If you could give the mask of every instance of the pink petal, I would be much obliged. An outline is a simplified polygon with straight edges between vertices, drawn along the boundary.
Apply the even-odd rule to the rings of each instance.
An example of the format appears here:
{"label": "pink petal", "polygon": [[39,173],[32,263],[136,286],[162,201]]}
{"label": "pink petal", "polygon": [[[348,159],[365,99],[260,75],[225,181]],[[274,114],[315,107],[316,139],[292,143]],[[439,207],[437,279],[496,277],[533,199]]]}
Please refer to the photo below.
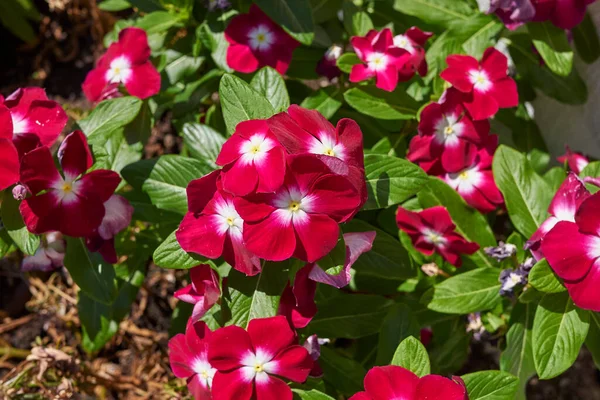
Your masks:
{"label": "pink petal", "polygon": [[408,370],[397,366],[385,366],[383,367],[375,367],[369,370],[364,380],[365,389],[368,394],[375,399],[416,399],[415,395],[419,379],[415,374]]}
{"label": "pink petal", "polygon": [[290,154],[305,153],[310,152],[311,145],[315,142],[315,138],[305,130],[301,128],[295,120],[286,112],[282,112],[269,118],[268,123],[270,129],[276,138],[281,144]]}
{"label": "pink petal", "polygon": [[238,197],[234,198],[234,204],[237,211],[245,222],[258,222],[270,216],[270,215],[277,209],[269,204],[272,199],[272,195],[259,194],[257,195],[252,195],[245,198]]}
{"label": "pink petal", "polygon": [[28,187],[32,194],[36,194],[43,190],[49,189],[54,183],[62,180],[62,179],[54,163],[50,150],[46,147],[40,147],[24,155],[21,160],[20,171],[20,181]]}
{"label": "pink petal", "polygon": [[82,85],[82,89],[85,95],[90,102],[94,103],[100,101],[102,98],[104,90],[108,83],[106,75],[108,68],[103,68],[97,67],[89,72],[86,77]]}
{"label": "pink petal", "polygon": [[332,124],[317,111],[303,108],[297,105],[291,105],[287,111],[293,119],[301,128],[322,141],[324,138],[328,138],[335,143],[337,140],[337,136],[336,131]]}
{"label": "pink petal", "polygon": [[600,194],[596,193],[586,198],[580,205],[576,214],[575,220],[581,232],[596,235],[596,236],[600,235],[600,216],[598,211],[600,210]]}
{"label": "pink petal", "polygon": [[[36,196],[23,200],[19,206],[19,210],[23,218],[25,224],[30,232],[38,234],[59,230],[60,228],[60,215],[57,213],[50,213],[56,206],[56,199],[53,193],[46,193],[40,196]],[[33,202],[38,212],[44,212],[39,215],[34,212],[30,206],[30,202]]]}
{"label": "pink petal", "polygon": [[125,50],[124,54],[135,64],[141,64],[146,62],[150,58],[151,50],[148,44],[148,40],[146,32],[142,29],[134,27],[129,27],[120,31],[118,41],[121,46]]}
{"label": "pink petal", "polygon": [[256,351],[262,351],[273,358],[281,351],[295,343],[295,335],[284,316],[276,316],[276,317],[253,319],[249,322],[247,331],[253,346]]}
{"label": "pink petal", "polygon": [[474,90],[471,102],[467,101],[463,104],[468,111],[474,121],[486,119],[491,117],[497,113],[499,108],[498,103],[495,97],[491,93],[482,93]]}
{"label": "pink petal", "polygon": [[243,242],[242,237],[234,237],[229,234],[225,241],[225,244],[223,252],[223,258],[237,270],[249,276],[253,276],[259,273],[262,268],[260,259],[248,250]]}
{"label": "pink petal", "polygon": [[[220,166],[225,166],[229,164],[233,163],[238,160],[241,154],[241,147],[247,142],[249,138],[245,135],[241,134],[240,129],[244,122],[241,122],[236,126],[236,130],[232,136],[224,143],[218,156],[216,160],[216,164]],[[251,121],[244,121],[249,122]]]}
{"label": "pink petal", "polygon": [[286,158],[285,151],[280,147],[276,147],[266,153],[263,159],[259,162],[255,162],[255,167],[258,174],[258,182],[257,193],[272,193],[278,190],[282,185],[284,181],[286,166]]}
{"label": "pink petal", "polygon": [[430,161],[439,157],[443,148],[443,147],[436,143],[433,136],[424,136],[416,135],[411,140],[409,144],[409,151],[407,155],[407,159],[412,162],[417,163],[424,161]]}
{"label": "pink petal", "polygon": [[[78,197],[77,200],[70,202],[63,201],[59,207],[51,212],[61,216],[59,229],[56,229],[65,235],[75,237],[85,237],[89,236],[97,229],[101,222],[105,212],[102,202],[97,198],[92,198]],[[34,209],[33,203],[29,202],[30,206]]]}
{"label": "pink petal", "polygon": [[249,352],[255,353],[255,348],[248,332],[238,326],[232,325],[215,330],[210,336],[208,348],[208,360],[213,367],[221,371],[231,370],[242,366],[241,361]]}
{"label": "pink petal", "polygon": [[310,212],[324,214],[338,222],[346,222],[348,214],[353,213],[360,205],[361,199],[354,186],[346,179],[342,177],[333,175],[326,175],[319,179],[315,182],[310,193],[311,198],[310,207]]}
{"label": "pink petal", "polygon": [[463,71],[463,73],[467,74],[469,70],[479,70],[479,62],[473,57],[465,55],[451,55],[446,58],[446,61],[450,69],[451,68],[457,69]]}
{"label": "pink petal", "polygon": [[193,319],[189,319],[186,325],[185,337],[187,345],[191,352],[203,359],[207,359],[208,355],[207,354],[209,346],[209,342],[212,332],[208,327],[204,321],[194,321]]}
{"label": "pink petal", "polygon": [[410,211],[400,206],[397,211],[396,218],[396,222],[399,228],[404,231],[410,235],[420,235],[421,231],[425,226],[423,222],[418,213]]}
{"label": "pink petal", "polygon": [[398,83],[398,71],[395,65],[389,64],[385,70],[376,73],[376,87],[386,91],[392,92],[396,87]]}
{"label": "pink petal", "polygon": [[577,224],[570,222],[560,221],[547,233],[541,245],[541,250],[550,265],[556,274],[562,278],[568,280],[577,280],[583,278],[588,272],[591,266],[600,255],[600,239],[594,236],[587,235],[580,233]]}
{"label": "pink petal", "polygon": [[229,372],[219,371],[215,374],[212,385],[212,400],[250,400],[253,394],[253,380],[247,380],[244,375],[241,369],[236,369]]}
{"label": "pink petal", "polygon": [[98,169],[85,174],[77,181],[80,185],[78,195],[85,198],[103,203],[109,200],[114,193],[121,181],[119,174],[113,171],[109,170]]}
{"label": "pink petal", "polygon": [[194,213],[188,212],[183,219],[176,233],[176,238],[183,250],[199,254],[212,259],[220,257],[223,251],[226,234],[221,232],[220,221],[216,215],[200,215],[196,216]]}
{"label": "pink petal", "polygon": [[287,348],[279,353],[273,361],[277,363],[277,368],[273,373],[295,382],[304,382],[307,378],[312,368],[314,363],[307,350],[303,346],[295,345]]}
{"label": "pink petal", "polygon": [[239,160],[238,161],[225,168],[222,173],[222,182],[224,190],[236,196],[244,196],[249,194],[254,191],[257,185],[258,177],[258,173],[253,163],[246,163]]}
{"label": "pink petal", "polygon": [[448,172],[458,172],[472,165],[477,153],[477,149],[475,145],[464,140],[459,140],[452,146],[446,145],[442,154],[441,160],[443,168]]}
{"label": "pink petal", "polygon": [[350,164],[362,169],[364,169],[363,139],[363,135],[359,125],[353,120],[348,118],[344,118],[339,120],[336,127],[339,139],[338,138],[339,143],[343,145],[346,153],[346,161]]}
{"label": "pink petal", "polygon": [[485,50],[481,63],[482,70],[484,70],[488,75],[489,79],[493,81],[497,81],[507,77],[508,65],[508,60],[506,56],[497,50],[493,47],[490,47]]}
{"label": "pink petal", "polygon": [[315,262],[323,257],[333,250],[337,243],[340,229],[338,223],[325,215],[317,214],[307,214],[307,221],[300,223],[294,220],[294,228],[298,239],[296,249],[293,256],[307,262]]}
{"label": "pink petal", "polygon": [[19,179],[19,160],[17,151],[10,139],[0,139],[0,191],[5,189],[17,182]]}
{"label": "pink petal", "polygon": [[445,207],[441,206],[436,206],[431,208],[425,209],[418,214],[426,224],[432,228],[439,233],[443,233],[454,230],[455,226],[451,218],[449,213]]}
{"label": "pink petal", "polygon": [[105,214],[101,224],[98,228],[98,233],[103,239],[108,240],[114,237],[128,226],[131,221],[134,209],[130,204],[128,200],[118,195],[112,195],[104,204]]}
{"label": "pink petal", "polygon": [[544,256],[540,249],[541,242],[545,236],[559,221],[556,217],[551,216],[545,220],[531,237],[525,244],[525,250],[530,249],[536,260],[541,260]]}
{"label": "pink petal", "polygon": [[373,47],[376,51],[383,52],[387,51],[389,47],[393,46],[393,34],[389,28],[384,28],[373,37],[372,41]]}
{"label": "pink petal", "polygon": [[360,60],[365,61],[369,54],[373,52],[371,41],[365,37],[361,37],[355,36],[350,39],[350,42],[357,55]]}
{"label": "pink petal", "polygon": [[309,274],[314,267],[309,264],[297,271],[292,288],[289,283],[282,294],[278,311],[278,315],[282,315],[286,317],[292,326],[296,329],[305,328],[315,315],[317,311],[316,305],[314,300],[316,289],[316,282],[309,279]]}
{"label": "pink petal", "polygon": [[194,398],[194,400],[212,400],[212,397],[210,388],[205,386],[202,380],[198,374],[188,378],[187,385],[190,393]]}
{"label": "pink petal", "polygon": [[600,311],[600,297],[598,294],[598,288],[600,284],[600,260],[595,260],[587,274],[581,279],[577,281],[565,281],[564,283],[574,303],[579,307],[586,310],[591,310],[596,312]]}
{"label": "pink petal", "polygon": [[196,292],[194,289],[192,284],[190,284],[174,292],[173,297],[181,301],[192,304],[196,304],[203,301],[203,295]]}
{"label": "pink petal", "polygon": [[10,110],[4,105],[0,103],[0,140],[13,140],[13,125]]}
{"label": "pink petal", "polygon": [[80,175],[86,172],[93,165],[93,158],[85,136],[80,130],[76,130],[67,136],[60,147],[58,153],[62,168],[66,179],[73,180]]}
{"label": "pink petal", "polygon": [[198,179],[191,181],[187,186],[186,190],[188,201],[188,208],[189,212],[196,213],[202,212],[208,203],[214,196],[217,189],[217,181],[221,174],[221,170],[216,170]]}
{"label": "pink petal", "polygon": [[569,173],[564,181],[561,185],[553,198],[548,210],[548,212],[560,220],[562,220],[574,222],[576,212],[581,203],[591,195],[582,181],[573,173]]}
{"label": "pink petal", "polygon": [[185,334],[178,334],[168,341],[169,354],[169,362],[174,375],[178,378],[187,378],[195,374],[191,367],[193,363],[195,355],[190,352],[186,342]]}
{"label": "pink petal", "polygon": [[259,68],[260,64],[259,60],[248,45],[236,44],[230,44],[227,50],[226,58],[227,64],[229,67],[236,71],[244,73],[251,73],[255,71]]}
{"label": "pink petal", "polygon": [[363,64],[357,64],[352,66],[352,68],[349,77],[350,82],[359,82],[367,80],[375,76],[375,72],[369,69],[367,65]]}
{"label": "pink petal", "polygon": [[349,400],[375,400],[366,392],[358,392],[349,398]]}
{"label": "pink petal", "polygon": [[498,104],[499,108],[509,108],[518,106],[519,100],[516,82],[511,78],[507,78],[493,82],[492,91],[491,89],[490,93],[495,99]]}
{"label": "pink petal", "polygon": [[151,62],[149,61],[133,67],[129,79],[124,84],[129,94],[136,97],[143,99],[150,97],[156,94],[160,91],[161,83],[161,78],[159,73]]}
{"label": "pink petal", "polygon": [[430,32],[424,32],[417,27],[413,26],[406,31],[405,35],[420,46],[424,46],[428,39],[432,37],[434,33]]}
{"label": "pink petal", "polygon": [[286,383],[279,379],[272,376],[268,375],[265,380],[256,380],[256,400],[292,400],[293,396],[291,389]]}
{"label": "pink petal", "polygon": [[586,10],[586,3],[574,0],[556,0],[553,14],[551,19],[553,24],[562,29],[572,29],[581,23],[584,18]]}
{"label": "pink petal", "polygon": [[293,255],[296,248],[296,240],[294,228],[290,222],[279,211],[275,211],[265,219],[257,223],[249,223],[245,220],[243,233],[246,246],[251,252],[263,259],[273,261],[282,261],[288,259]]}
{"label": "pink petal", "polygon": [[427,375],[420,379],[417,386],[415,398],[421,400],[465,400],[467,395],[465,387],[456,382],[444,377],[436,375]]}

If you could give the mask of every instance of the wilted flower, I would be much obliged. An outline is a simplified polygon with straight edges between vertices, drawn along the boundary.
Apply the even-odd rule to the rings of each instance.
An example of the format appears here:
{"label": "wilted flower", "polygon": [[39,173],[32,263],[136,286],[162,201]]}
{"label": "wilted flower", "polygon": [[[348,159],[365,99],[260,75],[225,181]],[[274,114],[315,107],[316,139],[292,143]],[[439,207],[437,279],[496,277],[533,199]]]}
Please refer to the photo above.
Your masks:
{"label": "wilted flower", "polygon": [[47,234],[34,255],[24,257],[21,269],[24,271],[50,271],[59,268],[63,265],[65,254],[65,242],[62,236],[59,232],[51,232]]}
{"label": "wilted flower", "polygon": [[471,313],[466,316],[468,321],[466,329],[466,333],[473,333],[473,338],[477,341],[481,340],[482,336],[486,331],[481,318],[481,314],[479,312]]}
{"label": "wilted flower", "polygon": [[316,72],[320,75],[325,77],[331,80],[337,77],[341,74],[341,70],[337,67],[337,61],[341,55],[343,50],[339,45],[334,44],[328,49],[324,55],[319,61],[316,68]]}
{"label": "wilted flower", "polygon": [[499,261],[509,258],[516,254],[517,250],[517,246],[513,244],[507,243],[500,241],[497,246],[493,247],[485,247],[484,252],[490,257]]}
{"label": "wilted flower", "polygon": [[192,321],[198,321],[218,300],[221,295],[221,291],[219,283],[219,278],[215,271],[207,264],[201,264],[189,270],[189,274],[191,282],[190,284],[174,293],[174,297],[184,302],[195,305],[191,317]]}
{"label": "wilted flower", "polygon": [[231,5],[231,4],[229,0],[205,0],[205,4],[208,10],[208,11],[223,10],[228,9]]}
{"label": "wilted flower", "polygon": [[581,153],[572,151],[569,146],[565,146],[566,148],[566,153],[563,155],[556,158],[559,162],[564,164],[566,162],[570,170],[576,174],[580,174],[583,169],[589,164],[589,159]]}
{"label": "wilted flower", "polygon": [[14,199],[18,201],[21,201],[28,197],[31,194],[28,189],[24,186],[20,184],[17,184],[12,190],[12,194]]}

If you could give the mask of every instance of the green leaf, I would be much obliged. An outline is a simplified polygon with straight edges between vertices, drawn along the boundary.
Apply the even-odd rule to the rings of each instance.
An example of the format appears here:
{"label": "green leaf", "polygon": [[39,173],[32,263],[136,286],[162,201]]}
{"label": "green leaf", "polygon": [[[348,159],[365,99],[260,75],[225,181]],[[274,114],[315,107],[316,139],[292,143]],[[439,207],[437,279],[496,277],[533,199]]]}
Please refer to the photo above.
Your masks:
{"label": "green leaf", "polygon": [[585,342],[585,346],[590,352],[593,358],[593,359],[597,369],[600,365],[600,314],[594,312],[590,312],[590,328],[587,336]]}
{"label": "green leaf", "polygon": [[222,105],[224,119],[229,134],[233,133],[237,124],[240,122],[253,119],[262,119],[271,117],[275,112],[270,102],[263,96],[238,77],[226,73],[221,79],[219,90],[219,94]]}
{"label": "green leaf", "polygon": [[424,295],[424,300],[431,298],[427,306],[429,309],[443,313],[456,314],[463,314],[492,309],[501,301],[499,290],[501,286],[500,282],[498,281],[500,270],[489,268],[480,268],[451,277],[436,285]]}
{"label": "green leaf", "polygon": [[518,388],[519,380],[518,378],[506,372],[500,371],[481,371],[461,376],[468,390],[469,400],[514,400]]}
{"label": "green leaf", "polygon": [[492,40],[503,30],[504,26],[498,19],[488,15],[476,14],[465,21],[459,20],[453,23],[449,31],[449,35],[455,37],[462,42],[462,47],[466,53],[478,59],[482,57],[485,50],[489,47],[493,45]]}
{"label": "green leaf", "polygon": [[204,61],[204,57],[195,57],[191,55],[183,53],[179,51],[171,49],[167,49],[164,53],[165,61],[164,72],[166,75],[170,84],[174,85],[196,74]]}
{"label": "green leaf", "polygon": [[[37,35],[27,18],[37,21],[39,19],[39,15],[35,9],[35,8],[31,11],[31,15],[26,15],[29,13],[21,7],[21,5],[13,1],[2,1],[0,4],[0,21],[11,33],[28,43],[32,43],[36,41]],[[31,18],[36,14],[38,18]]]}
{"label": "green leaf", "polygon": [[104,304],[111,304],[117,294],[117,289],[115,279],[115,272],[113,266],[104,262],[101,256],[97,253],[90,254],[87,249],[83,239],[66,237],[67,244],[64,265],[69,272],[73,280],[81,289],[90,298]]}
{"label": "green leaf", "polygon": [[122,11],[131,8],[131,4],[128,1],[124,0],[105,0],[98,4],[98,8],[104,11],[115,12]]}
{"label": "green leaf", "polygon": [[319,359],[319,363],[324,373],[324,381],[346,396],[349,397],[358,392],[363,390],[363,381],[366,371],[361,364],[354,360],[343,356],[329,347],[323,346],[321,349],[321,355]]}
{"label": "green leaf", "polygon": [[354,65],[361,64],[362,62],[358,57],[356,53],[345,53],[340,56],[336,62],[337,65],[340,70],[346,73],[350,73]]}
{"label": "green leaf", "polygon": [[571,72],[566,78],[553,73],[548,67],[540,65],[539,58],[531,50],[533,43],[527,34],[514,34],[510,36],[509,50],[512,57],[519,72],[527,82],[538,88],[548,96],[553,98],[560,102],[567,104],[576,105],[585,104],[588,95],[586,84],[578,74],[574,67]]}
{"label": "green leaf", "polygon": [[355,36],[365,36],[370,30],[374,29],[373,23],[367,13],[363,11],[360,11],[352,15],[352,24],[353,30],[352,34]]}
{"label": "green leaf", "polygon": [[314,389],[310,390],[292,389],[293,392],[302,400],[335,400],[335,399],[328,395],[318,391]]}
{"label": "green leaf", "polygon": [[566,291],[566,289],[558,277],[551,268],[545,258],[543,259],[533,267],[528,276],[528,280],[531,285],[538,290],[545,293],[558,293]]}
{"label": "green leaf", "polygon": [[360,232],[375,231],[376,235],[372,249],[360,256],[353,266],[358,274],[371,276],[383,279],[403,280],[416,277],[417,273],[417,269],[414,265],[407,251],[400,244],[398,240],[382,230],[376,228],[368,223],[358,219],[354,219],[343,226],[344,232]]}
{"label": "green leaf", "polygon": [[403,340],[399,345],[394,354],[391,364],[405,368],[411,371],[420,377],[430,374],[430,363],[427,351],[421,342],[413,336],[410,336]]}
{"label": "green leaf", "polygon": [[267,66],[258,71],[251,81],[249,85],[270,102],[276,112],[286,111],[290,104],[289,95],[282,76],[274,69]]}
{"label": "green leaf", "polygon": [[386,208],[392,205],[398,204],[413,196],[420,191],[429,179],[422,169],[416,165],[406,160],[391,156],[376,154],[367,154],[365,157],[365,171],[367,183],[368,199],[363,209],[377,209]]}
{"label": "green leaf", "polygon": [[584,20],[578,25],[572,29],[573,37],[577,53],[582,60],[587,63],[590,64],[597,60],[600,55],[600,41],[593,21],[589,13],[586,13]]}
{"label": "green leaf", "polygon": [[187,202],[186,187],[191,180],[198,178],[212,171],[211,167],[201,161],[177,155],[164,155],[157,159],[144,160],[128,165],[122,172],[124,177],[133,185],[140,181],[142,190],[147,193],[153,203],[157,208],[178,213],[184,215],[187,211]]}
{"label": "green leaf", "polygon": [[244,274],[233,269],[230,272],[228,278],[228,304],[232,317],[227,325],[235,325],[246,328],[250,320],[257,318],[276,317],[281,295],[288,280],[289,265],[285,263],[266,262],[263,267],[262,272],[256,276],[248,277]]}
{"label": "green leaf", "polygon": [[527,24],[527,28],[532,38],[535,47],[551,71],[561,76],[568,76],[573,68],[573,52],[566,36],[565,30],[559,28],[549,22],[534,22]]}
{"label": "green leaf", "polygon": [[554,194],[544,179],[535,173],[524,155],[502,144],[496,151],[493,162],[493,170],[496,183],[504,197],[511,221],[517,230],[527,238],[531,237],[547,216],[547,208]]}
{"label": "green leaf", "polygon": [[372,295],[352,294],[342,294],[319,303],[317,313],[307,328],[308,332],[317,334],[321,337],[334,338],[347,338],[354,339],[367,336],[379,332],[385,317],[394,302],[381,296]]}
{"label": "green leaf", "polygon": [[[384,320],[379,335],[376,365],[385,365],[389,364],[402,341],[410,336],[419,337],[420,333],[420,327],[417,321],[412,315],[411,309],[405,304],[396,304],[390,310]],[[402,364],[393,364],[397,366]]]}
{"label": "green leaf", "polygon": [[77,306],[83,333],[82,346],[88,352],[93,352],[98,351],[115,335],[118,330],[118,322],[112,318],[111,306],[97,301],[88,296],[84,291],[79,291]]}
{"label": "green leaf", "polygon": [[437,323],[434,328],[435,330],[432,341],[428,346],[432,371],[437,374],[449,375],[453,372],[459,370],[467,361],[471,338],[466,332],[465,327],[464,317],[460,316]]}
{"label": "green leaf", "polygon": [[[583,169],[579,175],[580,178],[590,177],[595,178],[600,177],[600,161],[592,161]],[[600,190],[597,186],[587,183],[586,188],[593,194]]]}
{"label": "green leaf", "polygon": [[216,160],[226,139],[218,132],[209,126],[193,122],[189,122],[184,124],[182,131],[183,140],[189,152],[191,157],[204,161],[208,165],[215,169],[217,169]]}
{"label": "green leaf", "polygon": [[138,114],[142,105],[142,101],[138,98],[129,96],[120,98],[105,100],[98,104],[90,114],[89,116],[79,121],[78,124],[83,132],[89,137],[96,134],[106,134],[114,131],[119,128],[123,127],[132,122]]}
{"label": "green leaf", "polygon": [[314,109],[321,113],[326,119],[331,119],[341,106],[343,101],[340,88],[330,87],[319,90],[303,100],[299,106],[310,109]]}
{"label": "green leaf", "polygon": [[428,208],[436,206],[444,206],[450,214],[458,232],[468,240],[479,244],[482,248],[469,258],[479,265],[486,267],[494,267],[495,265],[490,258],[486,256],[482,249],[487,246],[496,246],[496,241],[494,235],[485,217],[476,210],[466,204],[460,195],[453,189],[440,179],[435,177],[431,177],[426,187],[418,193],[418,198],[420,203],[423,208]]}
{"label": "green leaf", "polygon": [[172,232],[165,240],[163,243],[158,246],[154,252],[153,257],[154,263],[161,268],[170,269],[189,269],[203,263],[213,264],[213,262],[202,256],[194,253],[188,253],[183,250],[176,239],[175,232]]}
{"label": "green leaf", "polygon": [[428,23],[448,28],[450,24],[456,21],[466,21],[474,12],[467,2],[452,0],[395,0],[394,5],[394,9],[408,15],[414,16]]}
{"label": "green leaf", "polygon": [[540,379],[550,379],[559,375],[569,368],[575,362],[580,349],[586,338],[589,327],[589,312],[579,309],[574,305],[567,292],[555,294],[546,294],[542,299],[536,312],[533,325],[533,351],[535,366]]}
{"label": "green leaf", "polygon": [[525,393],[525,389],[528,381],[535,373],[535,367],[533,358],[532,335],[532,329],[536,306],[535,304],[529,303],[525,304],[518,302],[512,310],[509,324],[510,328],[506,336],[506,348],[502,353],[500,359],[500,369],[510,373],[519,378],[519,389],[514,400],[526,400]]}
{"label": "green leaf", "polygon": [[358,111],[364,114],[375,118],[387,120],[395,120],[414,119],[419,108],[419,104],[401,89],[391,93],[384,91],[374,87],[362,86],[350,89],[344,93],[344,98],[349,105]]}
{"label": "green leaf", "polygon": [[306,45],[310,45],[314,37],[314,26],[310,4],[309,0],[296,0],[292,1],[286,0],[257,0],[256,3],[261,9],[279,25],[283,27],[290,35],[300,42]]}
{"label": "green leaf", "polygon": [[40,244],[40,238],[27,230],[19,210],[19,202],[13,198],[11,188],[7,188],[2,194],[1,213],[1,221],[4,226],[4,228],[17,247],[24,253],[28,255],[34,255]]}
{"label": "green leaf", "polygon": [[165,32],[172,27],[173,27],[181,22],[177,14],[172,14],[168,12],[164,11],[156,11],[145,15],[137,21],[136,26],[146,31],[148,35],[155,33],[161,33]]}

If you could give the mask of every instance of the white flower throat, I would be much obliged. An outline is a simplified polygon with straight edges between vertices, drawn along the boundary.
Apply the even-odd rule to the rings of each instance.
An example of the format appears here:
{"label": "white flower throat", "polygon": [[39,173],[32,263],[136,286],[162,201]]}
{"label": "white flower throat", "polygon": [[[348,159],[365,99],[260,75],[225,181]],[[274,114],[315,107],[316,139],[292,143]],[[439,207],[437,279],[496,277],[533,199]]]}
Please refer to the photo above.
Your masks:
{"label": "white flower throat", "polygon": [[128,81],[131,76],[132,71],[131,66],[129,59],[124,56],[120,56],[112,60],[109,67],[108,71],[106,73],[106,80],[110,83],[116,84],[120,83],[124,83]]}
{"label": "white flower throat", "polygon": [[275,41],[275,36],[273,32],[265,25],[258,25],[258,26],[250,30],[248,34],[249,42],[250,46],[253,50],[264,51],[269,50]]}

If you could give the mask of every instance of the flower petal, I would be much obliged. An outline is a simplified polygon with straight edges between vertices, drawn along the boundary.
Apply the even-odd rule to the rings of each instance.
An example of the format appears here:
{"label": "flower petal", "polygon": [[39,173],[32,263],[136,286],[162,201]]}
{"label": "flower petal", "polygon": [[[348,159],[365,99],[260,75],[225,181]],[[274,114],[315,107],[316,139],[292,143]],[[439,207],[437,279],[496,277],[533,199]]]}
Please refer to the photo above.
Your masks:
{"label": "flower petal", "polygon": [[121,196],[117,195],[112,195],[104,204],[105,214],[101,224],[98,228],[98,234],[105,240],[113,239],[116,235],[127,227],[131,221],[134,210],[128,200]]}
{"label": "flower petal", "polygon": [[289,217],[285,215],[285,211],[277,210],[261,221],[257,223],[249,223],[245,220],[243,233],[244,241],[248,249],[262,259],[273,261],[282,261],[288,259],[293,255],[296,248],[296,239],[293,226]]}
{"label": "flower petal", "polygon": [[253,394],[253,381],[246,379],[241,368],[228,372],[220,371],[215,374],[212,385],[212,400],[250,400]]}
{"label": "flower petal", "polygon": [[337,243],[340,231],[338,223],[326,215],[318,214],[308,214],[305,222],[294,221],[294,228],[298,239],[296,249],[293,256],[307,262],[314,262],[322,258],[334,249]]}
{"label": "flower petal", "polygon": [[368,66],[364,64],[357,64],[352,66],[352,68],[349,77],[350,82],[359,82],[364,81],[376,76],[375,72],[368,68]]}
{"label": "flower petal", "polygon": [[391,92],[395,90],[399,80],[398,71],[395,65],[390,64],[382,71],[376,73],[376,87],[377,87],[383,90]]}
{"label": "flower petal", "polygon": [[15,147],[10,139],[0,139],[0,191],[5,189],[17,182],[19,179],[19,159],[17,151]]}
{"label": "flower petal", "polygon": [[104,90],[108,83],[106,77],[108,69],[104,68],[96,67],[87,74],[85,79],[82,85],[82,89],[86,97],[89,101],[94,103],[100,101],[102,98]]}
{"label": "flower petal", "polygon": [[516,82],[511,78],[507,78],[494,82],[490,93],[495,99],[498,104],[499,108],[510,108],[518,106],[519,102],[517,87]]}
{"label": "flower petal", "polygon": [[577,281],[565,281],[564,283],[574,303],[579,307],[586,310],[591,310],[596,312],[600,312],[600,296],[598,296],[598,288],[600,284],[600,260],[595,260],[587,274],[581,279]]}
{"label": "flower petal", "polygon": [[134,27],[129,27],[122,29],[119,33],[118,42],[126,52],[126,54],[133,64],[141,64],[146,62],[151,57],[151,50],[149,46],[146,31],[142,29]]}
{"label": "flower petal", "polygon": [[130,76],[124,83],[124,85],[130,95],[143,99],[150,97],[156,94],[160,91],[161,83],[161,77],[159,73],[151,62],[149,61],[142,64],[133,66]]}
{"label": "flower petal", "polygon": [[191,353],[187,345],[185,335],[183,334],[178,334],[171,338],[168,343],[169,353],[169,362],[174,375],[178,378],[187,378],[195,374],[191,367],[194,360],[195,354]]}
{"label": "flower petal", "polygon": [[385,366],[383,367],[374,367],[368,372],[364,380],[365,389],[368,394],[375,399],[417,399],[415,395],[419,379],[414,373],[404,368],[396,366]]}
{"label": "flower petal", "polygon": [[79,190],[78,195],[85,198],[97,200],[103,203],[109,200],[114,193],[121,181],[119,174],[113,171],[109,170],[98,169],[85,174],[82,177],[77,183],[79,183]]}
{"label": "flower petal", "polygon": [[508,70],[508,60],[506,56],[499,51],[493,47],[488,47],[485,51],[481,61],[481,65],[482,69],[486,72],[490,80],[497,81],[506,78]]}
{"label": "flower petal", "polygon": [[93,165],[93,158],[85,136],[82,131],[76,130],[67,136],[59,148],[58,154],[66,179],[71,181],[87,171]]}
{"label": "flower petal", "polygon": [[600,236],[600,216],[598,211],[600,210],[600,193],[596,193],[584,199],[579,206],[576,213],[575,220],[581,232]]}
{"label": "flower petal", "polygon": [[234,369],[242,366],[241,361],[249,352],[254,353],[255,349],[252,343],[249,333],[240,327],[231,325],[216,330],[210,335],[208,349],[208,359],[211,365],[220,371],[225,371]]}
{"label": "flower petal", "polygon": [[418,382],[415,399],[440,400],[465,400],[467,393],[465,387],[458,383],[450,379],[437,375],[428,375],[421,378]]}
{"label": "flower petal", "polygon": [[255,191],[258,179],[258,173],[253,163],[246,163],[239,160],[238,161],[223,169],[222,178],[223,189],[237,196],[245,196]]}
{"label": "flower petal", "polygon": [[307,378],[313,366],[314,362],[310,356],[306,348],[298,345],[294,345],[287,348],[279,353],[273,361],[276,365],[276,369],[272,373],[295,382],[304,382]]}
{"label": "flower petal", "polygon": [[287,320],[284,316],[276,316],[276,317],[252,319],[248,325],[247,331],[252,343],[253,347],[257,352],[261,351],[267,355],[269,359],[273,359],[280,352],[293,344],[296,340],[294,332],[291,329]]}
{"label": "flower petal", "polygon": [[188,212],[183,219],[176,233],[176,238],[183,250],[199,254],[212,259],[220,257],[222,253],[226,235],[221,229],[219,217],[215,215],[195,215],[194,213]]}
{"label": "flower petal", "polygon": [[49,189],[54,183],[63,181],[54,163],[50,150],[46,147],[41,147],[31,151],[22,157],[20,167],[20,181],[27,186],[30,191],[34,195],[43,190]]}
{"label": "flower petal", "polygon": [[198,179],[191,181],[187,186],[186,190],[188,201],[188,208],[189,212],[196,213],[201,213],[217,191],[217,182],[221,174],[221,170],[216,170]]}
{"label": "flower petal", "polygon": [[266,374],[266,378],[263,380],[256,379],[256,400],[292,400],[293,396],[291,389],[287,384],[280,379]]}

